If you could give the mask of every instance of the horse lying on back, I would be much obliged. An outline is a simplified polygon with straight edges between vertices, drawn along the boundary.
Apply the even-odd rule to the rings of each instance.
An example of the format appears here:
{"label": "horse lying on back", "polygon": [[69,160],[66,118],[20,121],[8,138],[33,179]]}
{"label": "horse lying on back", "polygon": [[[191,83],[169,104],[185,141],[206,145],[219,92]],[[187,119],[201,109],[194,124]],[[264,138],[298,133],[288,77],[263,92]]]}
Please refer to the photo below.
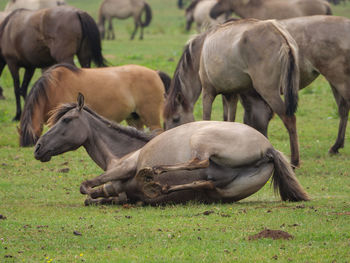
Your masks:
{"label": "horse lying on back", "polygon": [[87,104],[94,110],[103,116],[111,120],[118,122],[126,120],[128,124],[136,127],[141,130],[145,124],[151,130],[155,130],[162,129],[161,122],[161,117],[163,108],[165,89],[169,82],[169,78],[165,73],[152,70],[142,66],[134,65],[128,65],[116,67],[81,69],[75,67],[68,64],[58,64],[53,67],[44,73],[34,85],[30,92],[26,101],[20,123],[20,146],[29,146],[34,145],[42,132],[43,124],[47,123],[51,111],[62,103],[74,102],[79,92],[85,94]]}
{"label": "horse lying on back", "polygon": [[[295,201],[301,201],[309,199],[296,178],[292,168],[283,155],[272,147],[269,141],[262,134],[246,125],[237,123],[206,121],[189,123],[162,133],[151,140],[138,132],[133,132],[128,128],[117,127],[109,128],[110,124],[88,108],[84,108],[83,96],[79,95],[78,104],[65,105],[57,109],[50,119],[54,124],[49,131],[38,140],[35,149],[35,158],[42,161],[49,161],[52,156],[76,149],[83,145],[96,163],[106,171],[100,176],[82,183],[81,188],[81,193],[90,195],[85,204],[110,202],[121,203],[126,201],[124,197],[130,202],[142,201],[147,204],[155,205],[169,202],[176,203],[194,200],[209,202],[231,202],[240,200],[251,195],[264,186],[273,173],[274,188],[279,191],[282,200]],[[124,153],[117,156],[108,148],[108,144],[113,144],[113,148],[124,149]],[[90,142],[95,142],[93,147]],[[105,141],[109,142],[106,147]]]}

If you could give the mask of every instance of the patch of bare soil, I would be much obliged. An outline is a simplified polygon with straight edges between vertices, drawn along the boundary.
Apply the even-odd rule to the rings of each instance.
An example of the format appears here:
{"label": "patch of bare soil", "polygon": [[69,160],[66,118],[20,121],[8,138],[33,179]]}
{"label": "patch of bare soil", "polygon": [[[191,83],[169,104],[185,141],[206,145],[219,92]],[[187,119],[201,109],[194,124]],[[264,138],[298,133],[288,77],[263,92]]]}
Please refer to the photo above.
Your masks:
{"label": "patch of bare soil", "polygon": [[276,230],[266,229],[257,234],[249,236],[248,239],[249,240],[255,240],[265,238],[270,238],[275,240],[278,239],[283,239],[287,240],[295,238],[292,235],[287,232],[280,230]]}

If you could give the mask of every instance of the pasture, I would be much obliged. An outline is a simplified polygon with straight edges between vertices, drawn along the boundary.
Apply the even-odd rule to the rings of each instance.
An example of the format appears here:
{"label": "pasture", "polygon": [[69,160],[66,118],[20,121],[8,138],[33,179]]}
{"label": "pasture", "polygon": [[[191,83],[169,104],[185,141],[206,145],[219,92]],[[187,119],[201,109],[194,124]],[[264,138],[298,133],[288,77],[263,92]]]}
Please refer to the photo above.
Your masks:
{"label": "pasture", "polygon": [[[297,125],[299,136],[301,167],[295,171],[298,179],[313,200],[307,202],[295,203],[283,202],[275,195],[269,183],[260,191],[248,198],[236,203],[207,205],[193,202],[185,205],[169,205],[160,207],[118,206],[83,207],[85,197],[78,192],[82,180],[93,178],[102,172],[82,149],[55,157],[49,163],[41,163],[33,158],[33,147],[20,149],[17,131],[18,123],[11,121],[15,111],[15,101],[12,79],[6,67],[0,79],[6,99],[0,103],[0,262],[223,262],[276,262],[350,262],[350,131],[346,135],[345,147],[337,156],[330,156],[327,152],[335,140],[339,121],[336,104],[330,88],[324,78],[320,77],[310,86],[299,93],[299,105],[297,113]],[[138,64],[173,74],[184,45],[194,32],[186,33],[184,11],[177,9],[176,0],[148,0],[153,12],[153,20],[144,32],[144,40],[129,40],[133,27],[132,18],[124,21],[114,20],[116,40],[103,40],[103,54],[111,65]],[[279,118],[275,116],[269,127],[269,138],[275,148],[290,156],[288,135]],[[249,241],[249,237],[265,229],[284,230],[294,237],[288,240],[257,239]],[[99,0],[66,0],[69,4],[85,10],[97,20]],[[350,17],[350,3],[333,7],[334,14]],[[213,108],[212,120],[222,120],[221,98],[217,98]],[[202,108],[200,99],[195,109],[195,118],[201,120]],[[237,121],[242,122],[242,107],[238,108]],[[41,73],[38,69],[29,87],[40,77]],[[6,1],[0,0],[0,9],[4,8]]]}

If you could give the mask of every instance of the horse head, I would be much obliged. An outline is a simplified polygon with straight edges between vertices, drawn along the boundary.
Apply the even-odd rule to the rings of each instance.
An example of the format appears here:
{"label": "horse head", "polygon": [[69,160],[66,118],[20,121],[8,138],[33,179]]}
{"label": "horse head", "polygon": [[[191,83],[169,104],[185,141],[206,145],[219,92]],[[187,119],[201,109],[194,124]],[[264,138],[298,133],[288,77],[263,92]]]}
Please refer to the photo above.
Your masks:
{"label": "horse head", "polygon": [[36,159],[45,162],[49,161],[51,157],[59,154],[79,148],[87,140],[89,132],[87,114],[84,114],[84,96],[79,92],[77,103],[65,104],[55,110],[49,120],[49,124],[54,124],[50,130],[40,138],[36,144],[34,155]]}

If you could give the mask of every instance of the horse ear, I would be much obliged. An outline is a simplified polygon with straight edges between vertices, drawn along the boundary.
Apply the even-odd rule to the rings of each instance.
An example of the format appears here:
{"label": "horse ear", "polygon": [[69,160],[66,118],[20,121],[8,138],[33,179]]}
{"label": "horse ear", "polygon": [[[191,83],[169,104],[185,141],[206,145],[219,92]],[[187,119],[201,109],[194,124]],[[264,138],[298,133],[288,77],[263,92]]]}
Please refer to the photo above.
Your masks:
{"label": "horse ear", "polygon": [[78,110],[81,111],[84,105],[84,98],[83,94],[79,92],[78,94],[77,101],[78,106]]}

